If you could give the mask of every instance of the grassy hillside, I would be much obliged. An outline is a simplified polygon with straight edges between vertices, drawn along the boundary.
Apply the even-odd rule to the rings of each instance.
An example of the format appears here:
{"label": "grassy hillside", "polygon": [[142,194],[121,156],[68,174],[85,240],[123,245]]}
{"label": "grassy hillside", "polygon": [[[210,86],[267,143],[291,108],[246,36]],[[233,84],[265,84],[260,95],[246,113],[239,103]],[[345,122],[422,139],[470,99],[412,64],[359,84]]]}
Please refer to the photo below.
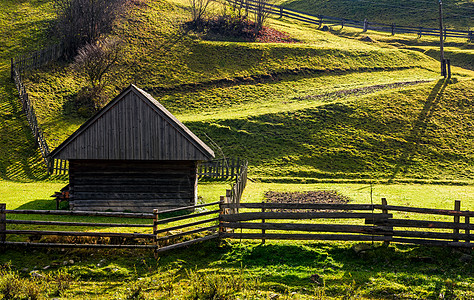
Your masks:
{"label": "grassy hillside", "polygon": [[473,154],[471,150],[473,145],[472,125],[474,120],[471,107],[473,96],[474,80],[465,80],[448,86],[442,81],[388,91],[380,91],[370,95],[359,97],[352,95],[325,97],[315,97],[312,107],[293,111],[277,112],[234,118],[220,118],[188,123],[189,127],[200,133],[206,132],[226,151],[248,157],[255,168],[252,177],[278,177],[288,179],[315,180],[323,178],[386,179],[403,180],[407,178],[445,180],[472,179]]}
{"label": "grassy hillside", "polygon": [[45,177],[45,169],[39,152],[36,148],[29,127],[18,103],[16,90],[10,79],[10,59],[16,55],[35,50],[42,47],[47,39],[49,24],[53,17],[51,2],[39,0],[25,1],[6,0],[0,2],[0,146],[0,178],[4,179],[27,180],[34,180]]}
{"label": "grassy hillside", "polygon": [[[358,1],[348,0],[284,0],[277,3],[286,7],[318,15],[323,15],[354,20],[362,21],[366,19],[373,22],[402,25],[417,27],[439,27],[439,14],[438,1],[381,0],[377,1],[373,0],[362,0]],[[451,1],[443,1],[443,16],[444,24],[449,28],[454,28],[460,30],[472,30],[474,7],[474,2],[469,0],[453,0]]]}
{"label": "grassy hillside", "polygon": [[[469,131],[472,121],[468,104],[472,102],[473,73],[462,69],[454,69],[455,83],[449,85],[438,80],[438,62],[420,51],[429,45],[414,46],[383,39],[379,42],[365,42],[356,35],[345,37],[321,31],[306,25],[282,20],[271,20],[269,26],[288,33],[299,42],[290,44],[274,44],[204,41],[191,34],[184,34],[178,27],[188,16],[182,2],[152,1],[135,1],[133,8],[126,17],[117,22],[113,34],[125,41],[123,55],[107,93],[110,99],[131,82],[148,91],[208,143],[217,142],[226,156],[238,156],[250,159],[252,178],[264,180],[306,181],[325,180],[411,180],[452,182],[472,180],[472,137]],[[28,74],[26,82],[48,141],[53,149],[87,119],[76,111],[74,100],[86,81],[71,69],[68,62],[61,62]],[[43,31],[35,36],[38,41],[44,40],[44,32],[51,17],[50,7],[43,3]],[[18,164],[17,158],[4,164],[12,168]],[[9,96],[14,104],[14,91],[10,84]],[[23,30],[19,36],[35,35]],[[463,120],[453,126],[452,120]]]}

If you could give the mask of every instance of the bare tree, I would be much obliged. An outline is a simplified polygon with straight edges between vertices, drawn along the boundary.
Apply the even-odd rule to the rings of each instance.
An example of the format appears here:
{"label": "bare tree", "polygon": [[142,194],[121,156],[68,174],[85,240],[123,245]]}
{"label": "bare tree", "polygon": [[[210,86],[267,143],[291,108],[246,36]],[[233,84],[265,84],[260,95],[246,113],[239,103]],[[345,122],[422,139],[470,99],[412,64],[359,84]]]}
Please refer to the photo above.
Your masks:
{"label": "bare tree", "polygon": [[255,15],[255,25],[256,35],[262,29],[269,15],[268,5],[270,4],[270,0],[256,0]]}
{"label": "bare tree", "polygon": [[192,21],[197,27],[201,25],[203,21],[208,7],[212,0],[189,0],[190,5],[191,7]]}
{"label": "bare tree", "polygon": [[54,0],[54,6],[57,14],[56,33],[63,43],[68,46],[69,54],[75,54],[75,51],[86,44],[96,41],[101,35],[110,31],[114,21],[119,13],[124,9],[126,0]]}
{"label": "bare tree", "polygon": [[93,43],[90,43],[80,48],[72,66],[74,70],[86,76],[90,84],[88,91],[89,96],[92,98],[96,109],[97,109],[104,105],[103,90],[107,83],[107,76],[108,74],[116,64],[121,55],[121,41],[116,38],[106,38],[108,39],[99,40]]}

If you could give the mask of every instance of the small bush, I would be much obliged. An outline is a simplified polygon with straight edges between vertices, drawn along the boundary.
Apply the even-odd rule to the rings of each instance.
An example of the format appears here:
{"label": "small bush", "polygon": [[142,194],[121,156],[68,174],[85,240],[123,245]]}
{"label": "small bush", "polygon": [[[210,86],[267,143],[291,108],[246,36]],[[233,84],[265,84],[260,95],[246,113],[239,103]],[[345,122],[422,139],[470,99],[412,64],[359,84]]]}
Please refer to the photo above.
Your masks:
{"label": "small bush", "polygon": [[0,293],[1,299],[27,299],[34,300],[42,298],[41,293],[44,291],[48,284],[47,282],[41,282],[33,278],[29,279],[25,278],[21,278],[18,273],[10,270],[0,270]]}
{"label": "small bush", "polygon": [[206,35],[210,35],[234,38],[246,40],[254,40],[257,36],[257,31],[255,30],[255,26],[253,22],[243,17],[231,16],[225,15],[227,16],[221,16],[204,20],[198,23],[192,22],[187,23],[188,28]]}
{"label": "small bush", "polygon": [[233,299],[237,297],[237,295],[248,293],[255,289],[256,283],[253,278],[247,278],[242,272],[237,274],[222,274],[215,272],[213,273],[209,272],[203,273],[195,271],[188,271],[188,276],[190,284],[188,288],[189,294],[189,298],[194,299]]}

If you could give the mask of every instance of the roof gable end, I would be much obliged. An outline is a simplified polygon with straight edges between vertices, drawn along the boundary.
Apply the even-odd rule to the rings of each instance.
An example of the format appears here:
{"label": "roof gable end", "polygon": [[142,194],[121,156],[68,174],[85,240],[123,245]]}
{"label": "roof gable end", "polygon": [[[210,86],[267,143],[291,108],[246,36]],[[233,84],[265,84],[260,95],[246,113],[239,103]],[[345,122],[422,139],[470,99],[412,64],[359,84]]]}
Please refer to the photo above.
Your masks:
{"label": "roof gable end", "polygon": [[135,86],[131,85],[86,122],[51,153],[51,158],[64,159],[83,159],[146,160],[207,160],[214,157],[214,152],[156,100],[152,96]]}

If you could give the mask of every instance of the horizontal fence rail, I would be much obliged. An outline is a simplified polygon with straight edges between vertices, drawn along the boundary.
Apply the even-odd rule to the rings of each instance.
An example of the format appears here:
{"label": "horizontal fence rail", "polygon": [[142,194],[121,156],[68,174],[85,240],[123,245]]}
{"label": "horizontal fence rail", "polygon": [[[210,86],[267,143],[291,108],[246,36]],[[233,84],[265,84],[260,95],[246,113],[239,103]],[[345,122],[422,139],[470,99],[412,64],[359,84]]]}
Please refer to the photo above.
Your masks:
{"label": "horizontal fence rail", "polygon": [[[161,245],[168,240],[204,232],[204,237],[181,243],[179,246],[172,245],[176,248],[188,245],[193,243],[218,237],[219,217],[220,209],[201,211],[207,207],[220,205],[220,201],[215,202],[161,211],[156,209],[151,213],[132,213],[110,212],[80,211],[36,210],[6,210],[6,204],[0,204],[0,245],[38,247],[85,248],[108,248],[153,249],[157,253]],[[89,229],[98,227],[123,228],[150,228],[151,232],[147,233],[133,232],[112,232],[93,231]],[[89,219],[97,217],[104,218],[126,218],[151,220],[149,223],[126,223],[102,222]],[[89,221],[82,221],[38,220],[35,216],[59,217],[63,216],[87,218]],[[41,240],[43,236],[67,237],[66,241],[73,239],[74,243],[58,240],[54,242],[45,242]],[[38,241],[22,241],[27,237],[23,238],[6,239],[9,236],[21,237],[26,236]],[[179,222],[184,223],[171,227],[163,228],[158,225],[167,225],[173,222]],[[74,240],[78,237],[95,238],[94,240]],[[194,226],[210,223],[206,227],[196,228]],[[184,228],[188,229],[188,231],[173,232]],[[22,215],[29,219],[16,219]],[[200,217],[214,215],[204,220]],[[50,229],[42,229],[42,226],[50,226]],[[189,220],[199,218],[197,222]],[[71,231],[70,227],[79,228]],[[170,214],[181,214],[176,216],[170,216]],[[17,216],[14,218],[7,218],[7,216]],[[110,240],[100,240],[104,238],[110,238]],[[172,235],[162,236],[163,233]],[[13,227],[7,229],[7,225]],[[57,228],[64,228],[63,231]]]}
{"label": "horizontal fence rail", "polygon": [[[163,252],[191,245],[200,242],[212,239],[218,238],[219,221],[220,207],[217,209],[192,214],[166,218],[161,220],[155,219],[154,222],[154,229],[155,241],[157,246],[156,253]],[[187,223],[175,225],[169,225],[175,222],[193,219],[204,216],[211,216],[204,219],[198,220],[186,221]],[[170,210],[161,212],[163,214],[189,210],[189,206],[183,208]],[[219,201],[218,202],[199,205],[200,208],[207,206],[221,205]],[[166,224],[166,228],[159,229],[155,226]],[[188,239],[183,241],[178,240],[188,235]],[[205,227],[197,227],[195,226],[207,224]],[[178,230],[182,230],[185,229],[185,231],[175,232]],[[195,234],[201,234],[197,237],[194,237]]]}
{"label": "horizontal fence rail", "polygon": [[[227,0],[234,9],[249,11],[261,11],[281,18],[285,17],[291,19],[317,25],[322,28],[323,24],[333,26],[350,27],[360,29],[364,31],[371,30],[383,32],[388,32],[393,35],[398,34],[416,34],[420,37],[425,36],[439,36],[440,32],[439,28],[434,28],[406,26],[391,24],[386,24],[374,22],[370,22],[367,20],[361,21],[357,21],[341,18],[320,15],[316,15],[264,2],[257,0]],[[474,31],[466,31],[449,29],[445,27],[443,31],[444,40],[448,37],[459,38],[464,38],[470,41],[474,41]]]}
{"label": "horizontal fence rail", "polygon": [[[456,200],[454,210],[438,209],[432,209],[387,205],[386,199],[382,199],[382,205],[364,204],[321,204],[299,203],[240,203],[237,207],[248,210],[244,212],[232,211],[237,205],[233,203],[222,203],[225,214],[221,214],[221,237],[236,239],[261,239],[263,244],[267,240],[273,239],[280,240],[321,240],[344,241],[374,241],[395,242],[441,246],[474,247],[473,238],[474,225],[470,221],[473,211],[460,211],[461,202]],[[453,217],[452,221],[438,221],[394,218],[398,212],[410,212],[414,214]],[[257,212],[247,211],[257,209]],[[464,224],[460,221],[464,217]],[[317,223],[313,223],[316,219]]]}

